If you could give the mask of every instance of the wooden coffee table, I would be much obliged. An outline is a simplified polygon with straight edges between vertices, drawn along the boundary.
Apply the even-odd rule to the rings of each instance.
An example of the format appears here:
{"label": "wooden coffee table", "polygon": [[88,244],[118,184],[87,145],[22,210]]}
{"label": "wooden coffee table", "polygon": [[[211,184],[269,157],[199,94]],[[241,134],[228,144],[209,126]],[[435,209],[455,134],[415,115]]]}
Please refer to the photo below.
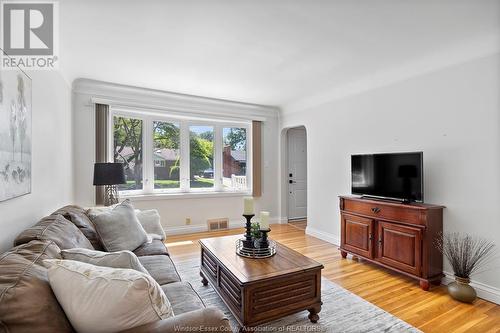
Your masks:
{"label": "wooden coffee table", "polygon": [[238,256],[235,252],[235,242],[242,235],[201,239],[201,265],[200,274],[204,285],[210,283],[226,304],[242,328],[248,329],[254,326],[280,318],[290,314],[305,310],[309,311],[308,319],[315,324],[319,318],[318,314],[321,309],[321,272],[323,265],[277,242],[277,253],[273,257],[262,259],[251,259]]}

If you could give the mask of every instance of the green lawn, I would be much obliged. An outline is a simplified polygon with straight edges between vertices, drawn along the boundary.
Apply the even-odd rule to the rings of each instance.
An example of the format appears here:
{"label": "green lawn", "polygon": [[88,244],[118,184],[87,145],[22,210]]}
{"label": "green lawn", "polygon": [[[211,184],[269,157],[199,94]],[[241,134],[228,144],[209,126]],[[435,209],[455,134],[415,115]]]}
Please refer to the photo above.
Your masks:
{"label": "green lawn", "polygon": [[[198,177],[194,180],[191,180],[190,183],[191,188],[204,188],[213,187],[214,183],[214,179],[207,179]],[[181,182],[177,180],[155,180],[155,189],[179,188]],[[135,181],[131,180],[127,180],[127,185],[128,189],[134,189]]]}
{"label": "green lawn", "polygon": [[180,186],[180,181],[176,180],[155,180],[154,184],[156,189],[176,188],[179,188]]}
{"label": "green lawn", "polygon": [[213,187],[214,185],[214,179],[207,179],[199,177],[194,180],[191,180],[190,183],[190,187],[193,188],[204,188]]}

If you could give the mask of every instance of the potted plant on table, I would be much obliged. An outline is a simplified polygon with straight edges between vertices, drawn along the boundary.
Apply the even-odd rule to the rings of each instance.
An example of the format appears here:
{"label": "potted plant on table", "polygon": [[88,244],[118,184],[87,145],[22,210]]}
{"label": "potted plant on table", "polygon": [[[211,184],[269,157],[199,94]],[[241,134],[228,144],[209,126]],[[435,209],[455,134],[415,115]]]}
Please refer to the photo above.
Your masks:
{"label": "potted plant on table", "polygon": [[260,225],[258,222],[253,222],[251,225],[251,230],[253,238],[256,240],[260,239],[262,235],[261,236]]}
{"label": "potted plant on table", "polygon": [[455,282],[448,284],[448,290],[450,295],[457,300],[468,303],[472,303],[477,297],[476,292],[470,284],[470,276],[478,272],[479,269],[484,267],[493,255],[494,243],[483,238],[466,235],[454,232],[442,234],[436,241],[436,246],[439,251],[443,253],[450,263],[454,272],[455,278]]}

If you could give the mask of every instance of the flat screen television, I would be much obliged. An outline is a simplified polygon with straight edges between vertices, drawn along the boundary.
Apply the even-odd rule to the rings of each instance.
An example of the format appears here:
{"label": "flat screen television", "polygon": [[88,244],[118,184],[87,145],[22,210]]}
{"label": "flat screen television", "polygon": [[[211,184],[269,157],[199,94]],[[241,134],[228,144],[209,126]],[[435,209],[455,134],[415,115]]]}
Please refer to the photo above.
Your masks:
{"label": "flat screen television", "polygon": [[388,153],[351,155],[352,194],[374,197],[392,199],[408,202],[423,202],[423,152],[409,152],[407,153]]}

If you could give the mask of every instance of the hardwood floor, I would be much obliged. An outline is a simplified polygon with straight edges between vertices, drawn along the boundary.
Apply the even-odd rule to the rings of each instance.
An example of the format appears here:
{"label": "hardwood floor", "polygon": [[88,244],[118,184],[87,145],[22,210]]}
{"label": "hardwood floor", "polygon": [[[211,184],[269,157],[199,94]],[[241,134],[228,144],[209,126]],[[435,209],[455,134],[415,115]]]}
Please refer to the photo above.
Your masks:
{"label": "hardwood floor", "polygon": [[305,230],[307,226],[307,220],[305,219],[301,220],[299,220],[289,221],[288,224],[290,226],[292,226],[298,228],[302,230]]}
{"label": "hardwood floor", "polygon": [[[500,306],[478,298],[473,305],[464,304],[450,298],[444,286],[434,287],[428,292],[421,290],[417,282],[402,275],[394,273],[364,261],[360,261],[350,258],[342,259],[336,246],[305,234],[304,230],[290,225],[271,225],[272,230],[270,237],[316,260],[325,266],[322,272],[323,276],[425,332],[500,332]],[[185,235],[171,236],[167,237],[167,245],[174,261],[178,262],[194,258],[200,258],[200,248],[197,241],[201,238],[222,236],[243,233],[243,228],[214,232],[208,232]]]}

